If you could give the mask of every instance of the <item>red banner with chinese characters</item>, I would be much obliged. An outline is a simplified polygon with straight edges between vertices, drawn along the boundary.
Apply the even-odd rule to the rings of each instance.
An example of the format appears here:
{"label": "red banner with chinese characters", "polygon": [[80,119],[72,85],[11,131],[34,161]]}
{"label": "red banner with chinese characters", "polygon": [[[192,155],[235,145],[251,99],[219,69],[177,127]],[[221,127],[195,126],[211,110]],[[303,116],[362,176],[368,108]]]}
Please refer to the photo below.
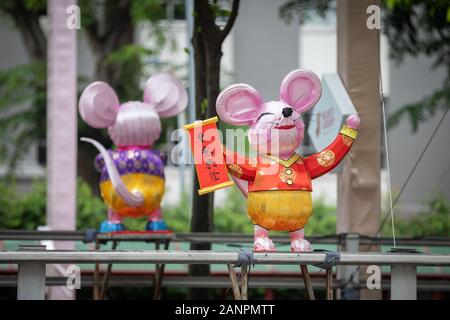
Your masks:
{"label": "red banner with chinese characters", "polygon": [[203,121],[197,121],[184,127],[188,134],[198,179],[200,186],[199,195],[202,195],[223,188],[233,185],[233,182],[229,180],[228,174],[223,155],[223,148],[217,126],[218,118],[214,117]]}

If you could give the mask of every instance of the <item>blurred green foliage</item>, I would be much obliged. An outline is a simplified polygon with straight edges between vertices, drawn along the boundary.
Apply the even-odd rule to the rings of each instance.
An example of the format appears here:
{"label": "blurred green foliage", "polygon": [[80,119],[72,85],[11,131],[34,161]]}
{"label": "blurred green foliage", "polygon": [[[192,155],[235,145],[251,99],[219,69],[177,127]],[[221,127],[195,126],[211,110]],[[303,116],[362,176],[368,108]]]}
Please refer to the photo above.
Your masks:
{"label": "blurred green foliage", "polygon": [[[46,189],[45,181],[40,180],[34,180],[31,191],[25,192],[17,189],[14,181],[0,183],[0,229],[25,229],[32,230],[41,225],[45,225]],[[215,209],[215,221],[214,232],[234,232],[252,234],[253,226],[246,213],[246,200],[237,188],[231,188],[227,194],[224,203]],[[106,208],[101,198],[94,195],[89,185],[79,178],[77,185],[77,229],[97,228],[107,216]],[[314,202],[314,212],[306,229],[306,234],[335,234],[335,208],[326,204],[322,199]],[[178,204],[162,207],[164,218],[174,232],[189,232],[190,226],[189,205],[188,196],[184,195]],[[128,230],[144,230],[147,219],[143,218],[124,218],[124,224]]]}
{"label": "blurred green foliage", "polygon": [[[402,218],[394,217],[396,236],[405,236],[424,237],[428,236],[443,237],[450,237],[450,200],[444,193],[437,193],[430,197],[425,203],[424,209],[416,215],[410,218]],[[392,229],[390,223],[386,223],[383,228],[382,233],[387,236],[392,236]]]}
{"label": "blurred green foliage", "polygon": [[[0,229],[17,229],[34,230],[39,226],[46,225],[45,217],[46,203],[46,183],[42,180],[35,180],[32,185],[32,190],[28,192],[19,191],[13,179],[12,181],[0,183]],[[96,228],[106,218],[106,209],[102,200],[98,197],[94,196],[89,185],[79,178],[77,182],[77,229]]]}
{"label": "blurred green foliage", "polygon": [[15,164],[17,159],[21,157],[34,141],[38,141],[45,138],[45,126],[42,125],[46,118],[46,65],[42,62],[33,62],[33,63],[22,65],[6,70],[0,72],[0,112],[2,112],[0,119],[0,131],[2,138],[0,141],[0,161],[7,164],[12,168]]}
{"label": "blurred green foliage", "polygon": [[405,105],[398,110],[390,114],[387,123],[387,128],[395,128],[404,118],[408,119],[413,132],[417,131],[421,123],[422,123],[436,114],[441,110],[445,111],[446,109],[450,108],[450,81],[446,81],[444,87],[436,90],[431,94],[416,102]]}
{"label": "blurred green foliage", "polygon": [[280,17],[286,21],[286,22],[291,23],[294,18],[297,18],[299,23],[301,24],[311,19],[316,13],[320,18],[325,18],[328,11],[335,9],[335,0],[288,0],[280,7],[279,12]]}
{"label": "blurred green foliage", "polygon": [[440,88],[436,88],[433,92],[417,101],[403,106],[389,116],[388,127],[393,128],[404,118],[408,119],[413,132],[417,131],[421,123],[431,118],[435,115],[450,108],[450,15],[450,0],[431,1],[427,0],[383,0],[382,2],[385,8],[383,18],[383,31],[388,36],[391,56],[400,63],[407,56],[417,57],[421,55],[429,56],[433,61],[432,68],[446,68],[446,76]]}
{"label": "blurred green foliage", "polygon": [[[27,192],[19,190],[13,180],[0,182],[0,229],[23,229],[32,230],[41,225],[45,225],[46,189],[45,180],[34,180],[31,191]],[[435,236],[450,237],[450,201],[447,196],[441,193],[437,193],[425,200],[424,210],[412,218],[396,218],[396,235],[401,236]],[[237,188],[233,187],[227,193],[225,200],[215,209],[215,232],[231,232],[251,234],[254,228],[246,212],[246,200]],[[98,228],[101,222],[107,218],[107,211],[102,199],[94,195],[89,185],[79,177],[77,184],[77,229]],[[306,235],[326,235],[335,234],[336,226],[335,207],[326,203],[324,197],[314,200],[313,207],[313,213],[305,229]],[[164,218],[174,232],[190,232],[189,200],[186,194],[178,204],[168,205],[162,207]],[[146,217],[137,219],[131,218],[124,219],[125,226],[130,230],[144,230],[147,221]],[[383,235],[390,236],[392,231],[390,224],[386,223],[382,231]]]}

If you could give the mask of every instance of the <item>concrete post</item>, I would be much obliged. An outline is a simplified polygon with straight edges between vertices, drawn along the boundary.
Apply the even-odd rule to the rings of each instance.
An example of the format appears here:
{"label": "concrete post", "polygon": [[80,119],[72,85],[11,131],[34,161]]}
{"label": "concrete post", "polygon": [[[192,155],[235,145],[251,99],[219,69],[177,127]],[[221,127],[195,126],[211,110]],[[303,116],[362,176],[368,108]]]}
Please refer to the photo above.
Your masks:
{"label": "concrete post", "polygon": [[[17,299],[20,300],[45,300],[45,289],[46,267],[45,263],[20,263],[18,266],[18,276]],[[37,245],[24,245],[19,247],[19,251],[39,251],[47,249],[45,246]]]}
{"label": "concrete post", "polygon": [[412,265],[393,265],[391,268],[391,300],[417,300],[417,275],[416,266]]}
{"label": "concrete post", "polygon": [[[77,169],[77,39],[77,28],[73,23],[79,18],[76,5],[77,0],[48,0],[48,7],[49,29],[48,36],[48,84],[47,89],[48,93],[47,118],[47,224],[51,230],[74,230],[76,226],[76,191]],[[74,293],[63,287],[54,287],[49,294],[49,299],[74,299]],[[69,250],[74,248],[74,242],[55,242],[55,248]]]}
{"label": "concrete post", "polygon": [[[361,125],[358,138],[344,162],[343,169],[338,176],[337,223],[337,233],[357,233],[361,235],[375,236],[379,227],[381,208],[380,185],[381,145],[381,125],[379,91],[379,65],[380,61],[378,37],[379,30],[367,28],[367,22],[370,16],[367,12],[367,8],[372,5],[379,5],[379,1],[371,0],[338,0],[337,5],[337,26],[338,72],[361,118]],[[379,290],[361,290],[361,299],[381,299]],[[365,267],[361,267],[360,276],[363,281],[366,275]],[[371,251],[378,250],[377,246],[372,246]],[[361,252],[368,249],[360,247]]]}

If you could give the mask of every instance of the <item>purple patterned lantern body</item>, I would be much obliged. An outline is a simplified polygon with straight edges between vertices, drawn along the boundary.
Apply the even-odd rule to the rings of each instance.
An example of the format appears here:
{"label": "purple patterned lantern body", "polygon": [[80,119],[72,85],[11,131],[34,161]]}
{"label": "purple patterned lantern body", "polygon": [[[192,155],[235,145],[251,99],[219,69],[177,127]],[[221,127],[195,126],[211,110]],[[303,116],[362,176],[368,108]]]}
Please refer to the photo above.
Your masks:
{"label": "purple patterned lantern body", "polygon": [[[139,173],[156,176],[164,179],[164,166],[166,162],[166,156],[158,150],[145,149],[136,147],[124,149],[119,148],[115,150],[107,150],[120,175],[123,176],[128,174]],[[110,180],[104,160],[101,154],[98,154],[95,160],[95,167],[101,174],[100,179],[100,183]]]}
{"label": "purple patterned lantern body", "polygon": [[119,148],[116,150],[107,150],[120,176],[128,190],[139,190],[143,195],[145,200],[141,206],[135,207],[131,207],[125,203],[121,197],[115,191],[102,155],[100,153],[95,160],[95,165],[97,169],[101,174],[100,181],[100,191],[103,199],[119,216],[138,217],[150,214],[160,207],[161,200],[164,193],[164,171],[165,157],[159,150],[153,150],[146,148],[131,147],[127,148]]}

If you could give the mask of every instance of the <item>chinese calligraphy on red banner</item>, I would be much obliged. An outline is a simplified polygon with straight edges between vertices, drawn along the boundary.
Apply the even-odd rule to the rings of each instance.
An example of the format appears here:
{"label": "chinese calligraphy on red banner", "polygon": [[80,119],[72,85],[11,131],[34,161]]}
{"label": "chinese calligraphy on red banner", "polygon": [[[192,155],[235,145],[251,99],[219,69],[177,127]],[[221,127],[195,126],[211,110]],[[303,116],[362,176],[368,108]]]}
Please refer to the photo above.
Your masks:
{"label": "chinese calligraphy on red banner", "polygon": [[223,154],[223,149],[217,127],[218,118],[214,117],[203,121],[197,121],[191,124],[184,126],[185,130],[188,132],[190,143],[194,158],[194,162],[200,186],[200,190],[197,191],[201,195],[223,188],[233,185],[233,182],[229,180]]}

